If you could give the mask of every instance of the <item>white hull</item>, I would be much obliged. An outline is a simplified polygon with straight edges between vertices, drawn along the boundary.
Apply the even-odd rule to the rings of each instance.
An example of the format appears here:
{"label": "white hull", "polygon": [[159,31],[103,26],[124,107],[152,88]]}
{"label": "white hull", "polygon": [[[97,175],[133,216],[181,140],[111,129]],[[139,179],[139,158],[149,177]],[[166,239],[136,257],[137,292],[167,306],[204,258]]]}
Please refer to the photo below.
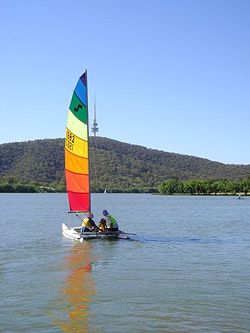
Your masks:
{"label": "white hull", "polygon": [[81,234],[80,229],[81,231],[81,227],[77,227],[69,228],[63,223],[62,226],[62,232],[64,236],[72,240],[80,241],[81,242],[85,240],[86,239],[95,239],[99,238],[106,239],[129,239],[129,235],[123,232],[122,232],[115,234],[116,233],[111,234],[107,234],[99,232],[85,232]]}

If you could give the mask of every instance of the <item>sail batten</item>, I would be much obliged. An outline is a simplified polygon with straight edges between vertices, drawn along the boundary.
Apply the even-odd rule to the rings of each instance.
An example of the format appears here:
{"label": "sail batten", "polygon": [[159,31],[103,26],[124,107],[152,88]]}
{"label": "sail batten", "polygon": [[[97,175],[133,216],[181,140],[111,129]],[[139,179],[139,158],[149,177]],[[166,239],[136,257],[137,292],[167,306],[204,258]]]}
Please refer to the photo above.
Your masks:
{"label": "sail batten", "polygon": [[72,212],[88,212],[90,211],[89,168],[89,145],[88,128],[87,81],[87,73],[85,72],[80,78],[77,83],[73,93],[69,108],[66,128],[65,147],[65,171],[66,185],[70,210]]}

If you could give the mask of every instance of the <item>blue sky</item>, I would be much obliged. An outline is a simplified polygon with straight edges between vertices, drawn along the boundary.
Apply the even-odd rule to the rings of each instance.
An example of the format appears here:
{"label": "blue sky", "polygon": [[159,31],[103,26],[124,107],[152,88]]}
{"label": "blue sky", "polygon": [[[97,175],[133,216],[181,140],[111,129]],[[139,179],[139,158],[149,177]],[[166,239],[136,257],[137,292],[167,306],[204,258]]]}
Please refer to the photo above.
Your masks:
{"label": "blue sky", "polygon": [[73,90],[79,77],[87,67],[88,73],[89,106],[91,123],[93,118],[94,95],[97,102],[97,120],[100,130],[100,135],[121,141],[172,152],[202,157],[226,163],[250,164],[249,140],[250,116],[250,1],[246,0],[123,0],[117,1],[109,0],[60,0],[0,0],[0,41],[1,45],[0,62],[0,143],[47,138],[64,137],[67,112]]}

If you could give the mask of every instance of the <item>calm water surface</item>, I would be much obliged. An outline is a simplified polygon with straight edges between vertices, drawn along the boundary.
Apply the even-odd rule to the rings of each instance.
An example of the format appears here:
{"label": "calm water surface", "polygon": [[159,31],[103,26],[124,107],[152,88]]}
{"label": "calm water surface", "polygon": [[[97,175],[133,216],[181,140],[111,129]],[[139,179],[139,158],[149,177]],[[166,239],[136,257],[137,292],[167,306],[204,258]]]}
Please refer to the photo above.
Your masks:
{"label": "calm water surface", "polygon": [[130,240],[109,241],[105,240],[94,240],[81,243],[75,243],[61,236],[61,223],[64,222],[70,226],[77,225],[80,221],[73,215],[67,213],[67,199],[65,194],[0,194],[1,247],[0,258],[0,294],[1,298],[0,331],[5,333],[26,332],[57,332],[120,333],[131,332],[135,333],[150,332],[250,332],[250,197],[239,200],[235,197],[156,196],[144,194],[96,194],[92,196],[95,219],[99,220],[103,208],[110,209],[118,219],[121,229],[138,234]]}

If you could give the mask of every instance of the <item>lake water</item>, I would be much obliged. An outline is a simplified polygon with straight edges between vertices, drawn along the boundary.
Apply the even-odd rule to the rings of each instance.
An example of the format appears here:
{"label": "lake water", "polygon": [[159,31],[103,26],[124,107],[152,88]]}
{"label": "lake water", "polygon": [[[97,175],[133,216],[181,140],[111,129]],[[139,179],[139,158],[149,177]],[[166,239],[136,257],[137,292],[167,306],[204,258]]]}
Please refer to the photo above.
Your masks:
{"label": "lake water", "polygon": [[68,206],[66,194],[0,194],[1,245],[0,260],[0,294],[1,298],[0,331],[6,333],[22,332],[26,333],[61,332],[105,333],[190,332],[250,332],[250,197],[239,200],[235,197],[223,197],[161,196],[146,194],[93,194],[92,199],[96,221],[100,218],[102,209],[107,208],[118,218],[121,230],[138,234],[130,240],[94,240],[81,243],[72,242],[61,235],[61,222],[73,227],[80,222],[74,215],[67,213]]}

